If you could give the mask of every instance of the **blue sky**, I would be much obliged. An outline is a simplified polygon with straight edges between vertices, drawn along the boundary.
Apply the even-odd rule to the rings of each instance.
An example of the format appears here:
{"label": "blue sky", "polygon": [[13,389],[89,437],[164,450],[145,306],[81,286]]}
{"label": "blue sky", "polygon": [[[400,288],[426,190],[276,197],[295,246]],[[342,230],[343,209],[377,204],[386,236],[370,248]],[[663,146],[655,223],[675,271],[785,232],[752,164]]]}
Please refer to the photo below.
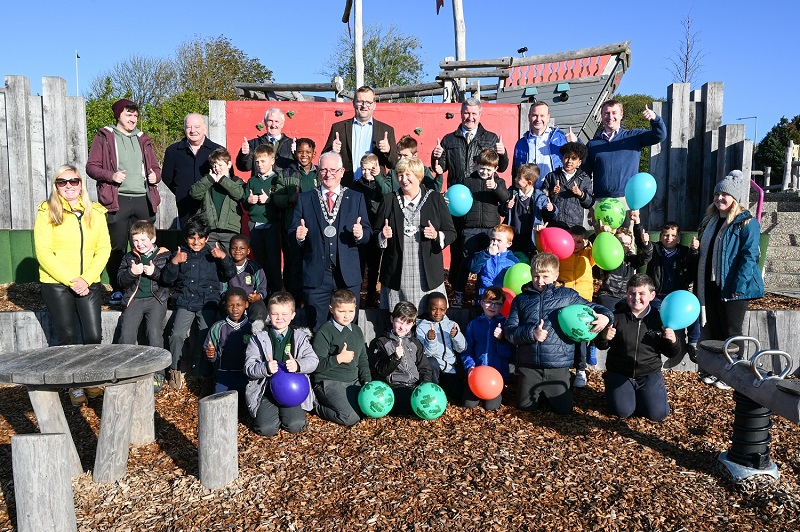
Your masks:
{"label": "blue sky", "polygon": [[[630,8],[608,3],[575,1],[571,3],[463,0],[469,60],[515,55],[518,48],[526,46],[530,55],[558,52],[631,40],[632,61],[619,89],[621,94],[644,93],[663,98],[671,78],[669,62],[683,32],[681,21],[690,13],[705,56],[698,86],[707,81],[721,81],[725,83],[724,123],[736,123],[739,117],[758,116],[758,137],[762,137],[783,116],[790,118],[800,113],[797,35],[791,25],[800,15],[798,0],[762,0],[756,3],[732,0],[724,4],[681,0]],[[79,50],[79,81],[82,95],[94,78],[117,62],[133,54],[161,57],[170,55],[180,43],[196,35],[225,36],[249,55],[260,59],[280,82],[329,82],[321,73],[343,27],[341,20],[345,0],[246,3],[199,0],[192,2],[137,1],[128,5],[77,0],[66,5],[63,1],[41,0],[35,3],[11,2],[5,9],[5,26],[0,35],[0,74],[29,76],[34,94],[41,90],[41,76],[59,76],[67,79],[70,95],[76,93],[75,50]],[[420,38],[427,76],[424,81],[434,81],[440,59],[455,54],[451,0],[447,0],[439,16],[435,15],[435,0],[411,0],[399,3],[382,0],[363,0],[365,23],[395,24],[402,32]],[[755,136],[755,120],[745,120],[747,139]]]}

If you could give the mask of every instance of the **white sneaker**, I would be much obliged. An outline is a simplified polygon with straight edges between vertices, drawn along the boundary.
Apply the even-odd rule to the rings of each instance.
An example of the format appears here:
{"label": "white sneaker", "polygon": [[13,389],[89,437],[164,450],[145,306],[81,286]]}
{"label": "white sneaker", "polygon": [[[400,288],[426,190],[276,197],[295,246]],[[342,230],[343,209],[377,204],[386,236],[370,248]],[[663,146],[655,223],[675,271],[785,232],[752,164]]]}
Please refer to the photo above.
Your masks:
{"label": "white sneaker", "polygon": [[574,378],[573,386],[577,388],[584,388],[587,384],[587,376],[585,370],[581,370],[576,372],[575,379]]}
{"label": "white sneaker", "polygon": [[717,388],[723,390],[729,390],[733,388],[729,385],[728,385],[723,381],[719,379],[716,380],[713,385]]}
{"label": "white sneaker", "polygon": [[713,386],[718,381],[717,377],[711,374],[703,372],[699,376],[700,380],[705,384]]}

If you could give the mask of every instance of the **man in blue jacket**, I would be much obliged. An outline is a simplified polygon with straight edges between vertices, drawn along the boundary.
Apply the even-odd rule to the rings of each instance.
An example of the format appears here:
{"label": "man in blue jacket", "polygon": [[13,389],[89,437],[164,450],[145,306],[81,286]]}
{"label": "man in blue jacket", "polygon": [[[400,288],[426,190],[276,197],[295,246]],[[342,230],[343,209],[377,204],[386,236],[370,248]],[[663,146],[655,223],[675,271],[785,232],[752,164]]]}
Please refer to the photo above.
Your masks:
{"label": "man in blue jacket", "polygon": [[518,168],[523,164],[530,163],[536,164],[540,170],[540,178],[533,186],[539,190],[546,175],[562,166],[560,147],[569,142],[577,142],[577,137],[571,130],[566,134],[557,127],[550,126],[550,118],[549,107],[547,103],[540,101],[532,104],[529,110],[528,116],[530,128],[517,142],[514,149],[512,168],[512,175],[516,177]]}
{"label": "man in blue jacket", "polygon": [[625,203],[625,188],[630,178],[639,171],[639,164],[642,148],[660,143],[668,137],[665,122],[652,110],[646,107],[642,115],[650,122],[650,130],[642,129],[626,130],[620,126],[624,115],[622,103],[616,100],[607,100],[601,108],[601,120],[603,128],[587,145],[588,156],[583,165],[583,170],[592,175],[595,200],[595,204],[605,198],[617,198]]}

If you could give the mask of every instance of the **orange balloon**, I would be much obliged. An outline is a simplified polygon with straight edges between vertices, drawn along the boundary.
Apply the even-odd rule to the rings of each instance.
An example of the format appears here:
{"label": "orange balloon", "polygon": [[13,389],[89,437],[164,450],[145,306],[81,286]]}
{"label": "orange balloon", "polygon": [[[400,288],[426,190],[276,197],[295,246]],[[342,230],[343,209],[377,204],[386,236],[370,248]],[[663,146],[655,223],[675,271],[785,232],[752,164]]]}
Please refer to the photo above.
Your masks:
{"label": "orange balloon", "polygon": [[497,398],[502,392],[503,386],[503,378],[498,370],[490,366],[477,366],[471,370],[468,379],[468,385],[473,394],[480,399],[485,400],[489,400]]}

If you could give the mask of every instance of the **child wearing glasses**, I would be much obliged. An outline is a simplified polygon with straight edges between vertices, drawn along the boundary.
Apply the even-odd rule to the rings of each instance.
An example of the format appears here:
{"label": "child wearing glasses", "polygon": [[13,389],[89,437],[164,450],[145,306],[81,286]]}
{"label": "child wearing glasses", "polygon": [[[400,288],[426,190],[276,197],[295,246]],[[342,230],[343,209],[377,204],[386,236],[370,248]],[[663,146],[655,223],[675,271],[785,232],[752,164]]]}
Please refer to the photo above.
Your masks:
{"label": "child wearing glasses", "polygon": [[[466,332],[467,348],[460,354],[467,376],[476,366],[489,365],[498,370],[507,384],[510,377],[509,364],[514,351],[513,345],[507,342],[503,333],[503,328],[506,318],[500,313],[505,301],[505,295],[501,286],[491,286],[484,291],[481,301],[481,306],[483,314],[469,322]],[[463,403],[465,407],[472,408],[479,406],[481,400],[466,386]],[[489,410],[495,410],[500,407],[502,400],[502,394],[494,399],[484,401],[484,409]]]}
{"label": "child wearing glasses", "polygon": [[473,256],[480,251],[488,248],[490,243],[490,235],[494,227],[501,223],[499,208],[505,206],[510,196],[505,181],[496,175],[500,159],[494,148],[487,148],[479,153],[477,159],[477,169],[464,180],[463,184],[469,188],[472,194],[473,201],[470,209],[456,225],[463,228],[460,232],[459,237],[462,243],[462,258],[458,275],[453,285],[455,294],[454,301],[454,306],[464,306],[463,294],[467,281]]}

